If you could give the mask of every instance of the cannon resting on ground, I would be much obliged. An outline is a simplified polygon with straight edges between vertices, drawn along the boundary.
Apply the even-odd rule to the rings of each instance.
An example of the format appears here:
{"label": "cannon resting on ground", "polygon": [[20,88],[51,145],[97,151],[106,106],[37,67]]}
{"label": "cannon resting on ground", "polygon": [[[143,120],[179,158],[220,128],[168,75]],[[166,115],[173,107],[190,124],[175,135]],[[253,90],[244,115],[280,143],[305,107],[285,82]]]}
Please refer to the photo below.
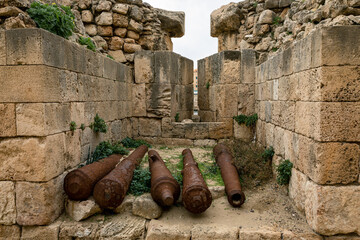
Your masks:
{"label": "cannon resting on ground", "polygon": [[212,201],[212,197],[211,193],[208,188],[205,181],[202,176],[196,162],[194,161],[192,153],[190,149],[186,149],[182,151],[183,159],[183,165],[184,167],[182,171],[183,176],[183,180],[182,201],[185,208],[190,212],[198,214],[203,212],[210,207]]}
{"label": "cannon resting on ground", "polygon": [[122,202],[129,188],[130,184],[132,180],[134,169],[139,165],[141,161],[148,149],[148,146],[142,145],[134,151],[126,158],[118,164],[118,166],[96,184],[95,186],[93,195],[96,202],[102,208],[110,209],[114,209],[119,206]]}
{"label": "cannon resting on ground", "polygon": [[163,207],[168,207],[174,204],[178,200],[180,193],[180,186],[174,178],[168,169],[158,153],[154,150],[150,150],[148,153],[149,159],[149,166],[151,174],[151,195],[154,200],[158,204]]}
{"label": "cannon resting on ground", "polygon": [[119,162],[122,156],[115,154],[103,159],[98,161],[75,170],[74,170],[67,174],[64,180],[64,190],[65,192],[71,200],[86,200],[92,194],[95,184],[101,179],[105,176],[111,171],[112,171]]}
{"label": "cannon resting on ground", "polygon": [[236,168],[233,162],[233,158],[230,150],[226,145],[222,144],[218,144],[214,147],[213,151],[216,161],[220,168],[222,177],[224,181],[226,193],[228,197],[228,202],[234,207],[239,207],[243,204],[245,200],[245,196],[241,189],[241,185],[239,180],[239,176]]}

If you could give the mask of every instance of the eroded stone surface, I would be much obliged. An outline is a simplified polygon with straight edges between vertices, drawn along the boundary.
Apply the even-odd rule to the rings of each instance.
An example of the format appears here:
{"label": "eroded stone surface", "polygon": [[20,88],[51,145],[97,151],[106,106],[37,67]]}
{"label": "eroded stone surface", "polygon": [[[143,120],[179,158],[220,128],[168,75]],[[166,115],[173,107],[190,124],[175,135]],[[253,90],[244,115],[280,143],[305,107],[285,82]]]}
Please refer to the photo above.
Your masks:
{"label": "eroded stone surface", "polygon": [[135,198],[135,199],[133,203],[132,210],[133,214],[147,219],[151,219],[158,218],[161,216],[162,212],[162,208],[155,203],[150,194],[145,194]]}
{"label": "eroded stone surface", "polygon": [[91,196],[88,200],[82,201],[73,201],[68,199],[65,206],[66,207],[66,211],[69,216],[76,221],[80,221],[102,211],[98,204],[97,205],[95,201]]}
{"label": "eroded stone surface", "polygon": [[16,215],[15,196],[15,185],[13,182],[7,181],[0,181],[0,224],[10,225],[16,223]]}

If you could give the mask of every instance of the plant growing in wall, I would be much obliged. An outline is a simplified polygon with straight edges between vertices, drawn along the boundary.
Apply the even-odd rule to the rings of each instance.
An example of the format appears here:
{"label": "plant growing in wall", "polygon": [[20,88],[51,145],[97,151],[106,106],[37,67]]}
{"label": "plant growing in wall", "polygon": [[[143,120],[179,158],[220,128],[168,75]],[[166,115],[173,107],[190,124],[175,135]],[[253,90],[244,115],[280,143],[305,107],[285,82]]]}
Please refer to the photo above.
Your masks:
{"label": "plant growing in wall", "polygon": [[94,118],[94,122],[90,124],[90,128],[95,132],[97,133],[98,132],[106,133],[107,131],[107,126],[104,120],[105,119],[100,118],[98,114],[96,114],[96,116]]}
{"label": "plant growing in wall", "polygon": [[71,120],[70,127],[70,131],[74,132],[75,131],[77,126],[76,122],[72,121]]}
{"label": "plant growing in wall", "polygon": [[27,11],[30,16],[36,23],[38,27],[44,29],[67,39],[70,35],[71,36],[75,27],[74,20],[74,16],[69,7],[53,4],[44,4],[35,1],[31,5]]}
{"label": "plant growing in wall", "polygon": [[268,162],[266,161],[271,160],[274,155],[275,151],[274,153],[274,149],[271,145],[270,147],[266,148],[262,154],[261,155],[263,159],[264,162]]}
{"label": "plant growing in wall", "polygon": [[122,146],[119,142],[116,142],[112,143],[108,141],[103,141],[97,146],[91,156],[87,161],[86,164],[90,164],[97,161],[101,159],[109,156],[113,154],[119,154],[126,155],[130,152]]}
{"label": "plant growing in wall", "polygon": [[248,127],[253,127],[255,126],[258,119],[258,115],[256,114],[251,115],[249,116],[241,114],[242,115],[234,116],[233,119],[239,123],[237,124],[244,124]]}
{"label": "plant growing in wall", "polygon": [[175,122],[179,122],[180,117],[179,113],[176,113],[175,118],[174,116]]}
{"label": "plant growing in wall", "polygon": [[282,160],[279,165],[276,166],[276,170],[278,174],[277,176],[277,180],[278,184],[283,185],[285,185],[289,183],[291,175],[291,170],[293,166],[293,164],[288,160]]}
{"label": "plant growing in wall", "polygon": [[82,123],[80,127],[80,128],[83,132],[85,129],[85,124]]}
{"label": "plant growing in wall", "polygon": [[144,140],[135,140],[131,138],[127,137],[125,138],[121,141],[121,142],[124,147],[129,148],[136,148],[142,145],[145,145],[149,148],[153,147],[152,146]]}
{"label": "plant growing in wall", "polygon": [[80,35],[78,42],[82,45],[86,45],[87,47],[87,49],[92,50],[94,52],[96,51],[96,47],[94,43],[93,42],[90,37],[84,38],[86,37],[81,37]]}
{"label": "plant growing in wall", "polygon": [[281,21],[281,17],[279,16],[275,16],[273,19],[273,24],[276,25],[280,25]]}
{"label": "plant growing in wall", "polygon": [[210,82],[207,82],[206,84],[206,88],[209,89],[210,85]]}

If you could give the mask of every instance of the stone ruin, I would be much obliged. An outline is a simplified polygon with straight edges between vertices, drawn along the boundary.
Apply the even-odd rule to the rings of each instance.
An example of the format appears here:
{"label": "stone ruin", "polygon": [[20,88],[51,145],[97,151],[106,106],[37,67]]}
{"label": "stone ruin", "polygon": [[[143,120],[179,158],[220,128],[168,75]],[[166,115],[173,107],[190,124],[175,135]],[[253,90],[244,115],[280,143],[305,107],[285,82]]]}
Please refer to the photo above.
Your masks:
{"label": "stone ruin", "polygon": [[[211,35],[219,38],[219,53],[198,61],[199,85],[198,98],[200,122],[182,121],[193,116],[193,61],[172,52],[171,37],[181,37],[184,33],[184,14],[156,9],[138,0],[116,1],[58,1],[66,5],[72,5],[75,12],[77,31],[69,41],[36,27],[24,12],[32,1],[0,0],[0,26],[6,31],[0,31],[0,120],[0,237],[18,239],[31,233],[58,237],[59,231],[70,232],[71,224],[61,226],[55,221],[64,211],[63,179],[67,173],[86,160],[97,144],[104,140],[117,140],[129,136],[157,144],[198,146],[212,145],[224,139],[239,139],[250,142],[254,141],[263,146],[273,146],[275,151],[274,164],[288,158],[294,165],[289,186],[289,194],[297,208],[305,214],[308,224],[319,235],[311,239],[360,239],[360,71],[359,19],[360,4],[359,0],[317,0],[297,1],[275,0],[246,1],[227,5],[213,12]],[[105,134],[94,134],[89,126],[97,112],[106,122],[110,130]],[[233,117],[240,114],[249,115],[255,113],[259,116],[254,130],[234,121]],[[78,36],[91,36],[97,44],[97,54],[75,43]],[[145,220],[137,219],[128,224],[145,226]],[[79,127],[74,131],[69,130],[70,121],[75,121]],[[105,54],[112,54],[116,61],[109,58]],[[84,130],[80,129],[80,124],[84,124]]]}

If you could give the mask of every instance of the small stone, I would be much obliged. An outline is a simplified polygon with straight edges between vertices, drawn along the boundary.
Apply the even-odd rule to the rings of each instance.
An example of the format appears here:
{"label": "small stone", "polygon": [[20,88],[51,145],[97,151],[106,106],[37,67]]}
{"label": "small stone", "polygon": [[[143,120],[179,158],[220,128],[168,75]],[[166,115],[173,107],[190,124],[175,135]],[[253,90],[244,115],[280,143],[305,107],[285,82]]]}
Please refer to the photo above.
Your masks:
{"label": "small stone", "polygon": [[114,38],[113,36],[109,42],[109,49],[112,50],[121,50],[123,46],[124,42],[125,41],[121,38],[116,36]]}
{"label": "small stone", "polygon": [[117,36],[124,38],[126,36],[127,30],[126,28],[117,28],[114,30],[114,34]]}
{"label": "small stone", "polygon": [[135,197],[131,195],[126,195],[123,201],[120,206],[119,206],[113,211],[116,213],[130,212],[132,211],[133,203],[135,199]]}
{"label": "small stone", "polygon": [[92,38],[94,41],[98,49],[99,48],[103,48],[104,50],[108,50],[108,45],[104,38],[103,38],[100,36],[96,36]]}
{"label": "small stone", "polygon": [[102,0],[100,0],[99,4],[96,7],[96,11],[100,12],[105,11],[110,11],[112,4],[110,1]]}
{"label": "small stone", "polygon": [[125,15],[128,13],[129,7],[128,5],[124,4],[116,3],[118,4],[115,4],[112,10],[113,10],[113,12]]}
{"label": "small stone", "polygon": [[73,201],[68,199],[66,205],[66,211],[69,216],[76,221],[80,221],[89,217],[97,213],[103,212],[99,206],[91,196],[88,200],[82,201]]}
{"label": "small stone", "polygon": [[86,24],[85,26],[85,30],[88,35],[91,36],[96,36],[97,34],[97,26],[94,24]]}
{"label": "small stone", "polygon": [[110,26],[97,26],[97,31],[100,36],[109,37],[109,36],[113,36],[113,28]]}
{"label": "small stone", "polygon": [[137,6],[133,5],[131,9],[130,16],[132,18],[136,21],[141,21],[144,14],[144,12]]}
{"label": "small stone", "polygon": [[129,23],[128,17],[127,16],[115,13],[113,15],[113,25],[117,27],[121,27],[124,28],[128,27]]}
{"label": "small stone", "polygon": [[272,24],[274,20],[274,19],[276,16],[275,12],[274,12],[271,10],[267,10],[263,11],[260,15],[258,22],[260,24]]}
{"label": "small stone", "polygon": [[135,54],[125,54],[125,57],[128,62],[134,62]]}
{"label": "small stone", "polygon": [[0,8],[0,17],[12,17],[19,16],[17,15],[24,12],[20,9],[16,7],[12,6],[7,6],[3,8]]}
{"label": "small stone", "polygon": [[128,29],[131,30],[132,30],[139,33],[143,30],[143,28],[142,24],[137,22],[132,19],[131,19],[129,23],[129,25]]}
{"label": "small stone", "polygon": [[16,223],[16,215],[15,196],[15,186],[13,182],[9,181],[0,181],[0,224],[10,225]]}
{"label": "small stone", "polygon": [[97,25],[106,26],[111,25],[113,24],[113,20],[112,13],[108,12],[103,12],[98,16],[97,16],[95,20],[97,24]]}
{"label": "small stone", "polygon": [[224,196],[225,196],[225,187],[223,186],[210,186],[209,189],[211,193],[213,201],[215,199],[216,199],[220,198]]}
{"label": "small stone", "polygon": [[94,17],[91,11],[89,10],[84,10],[83,12],[82,10],[81,17],[83,22],[85,23],[89,23],[93,22],[94,18]]}
{"label": "small stone", "polygon": [[133,31],[128,31],[127,33],[127,37],[130,38],[137,40],[140,38],[140,35],[137,33]]}
{"label": "small stone", "polygon": [[126,43],[124,45],[124,51],[127,53],[132,53],[142,50],[142,49],[141,45],[136,44],[132,44]]}
{"label": "small stone", "polygon": [[5,20],[4,25],[5,30],[8,30],[20,28],[26,28],[25,23],[18,17],[10,17]]}
{"label": "small stone", "polygon": [[135,40],[130,38],[126,38],[125,41],[125,43],[135,44]]}
{"label": "small stone", "polygon": [[170,239],[183,240],[190,240],[191,238],[191,227],[187,225],[182,226],[180,225],[172,224],[170,225],[160,221],[156,220],[151,220],[149,226],[148,225],[148,230],[146,238],[148,240],[166,240]]}
{"label": "small stone", "polygon": [[149,219],[159,218],[160,217],[162,213],[162,209],[154,202],[150,194],[144,194],[144,195],[137,197],[133,203],[132,213],[135,215]]}
{"label": "small stone", "polygon": [[220,34],[224,32],[238,30],[241,24],[241,21],[244,17],[242,13],[240,8],[238,8],[237,4],[233,3],[223,6],[216,10],[211,13],[211,35],[212,37],[216,37],[220,35]]}

